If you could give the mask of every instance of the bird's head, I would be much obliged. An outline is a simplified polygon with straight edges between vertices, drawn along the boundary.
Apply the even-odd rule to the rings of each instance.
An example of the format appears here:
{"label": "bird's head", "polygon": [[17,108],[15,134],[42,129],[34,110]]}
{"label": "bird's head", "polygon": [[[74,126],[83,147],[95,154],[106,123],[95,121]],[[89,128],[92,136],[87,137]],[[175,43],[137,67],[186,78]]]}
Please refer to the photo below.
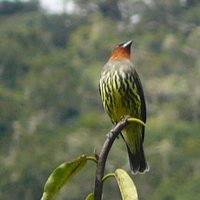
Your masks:
{"label": "bird's head", "polygon": [[126,59],[130,59],[131,51],[132,40],[129,41],[124,43],[122,43],[116,46],[111,55],[110,60],[115,60]]}

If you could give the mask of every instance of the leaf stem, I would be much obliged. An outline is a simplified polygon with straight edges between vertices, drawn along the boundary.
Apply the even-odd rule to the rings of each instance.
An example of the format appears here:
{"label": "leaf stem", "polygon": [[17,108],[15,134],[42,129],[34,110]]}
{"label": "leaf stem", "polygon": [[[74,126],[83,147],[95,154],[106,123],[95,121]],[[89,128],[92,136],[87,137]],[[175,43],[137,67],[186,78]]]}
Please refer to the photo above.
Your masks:
{"label": "leaf stem", "polygon": [[109,173],[105,175],[102,179],[103,182],[107,180],[108,178],[115,177],[115,173]]}
{"label": "leaf stem", "polygon": [[98,163],[97,159],[93,156],[87,156],[86,159],[89,160],[90,160],[96,163],[97,164]]}
{"label": "leaf stem", "polygon": [[130,118],[127,119],[129,123],[130,122],[136,122],[144,126],[146,126],[146,125],[142,120],[135,118],[130,117]]}

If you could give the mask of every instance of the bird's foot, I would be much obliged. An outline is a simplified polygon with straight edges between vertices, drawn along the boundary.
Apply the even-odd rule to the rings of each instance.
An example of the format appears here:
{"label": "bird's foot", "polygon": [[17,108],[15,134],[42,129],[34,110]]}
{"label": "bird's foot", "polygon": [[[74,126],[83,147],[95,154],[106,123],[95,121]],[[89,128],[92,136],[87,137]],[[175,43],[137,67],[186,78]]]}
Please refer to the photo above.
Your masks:
{"label": "bird's foot", "polygon": [[125,115],[120,117],[120,121],[124,121],[122,120],[126,121],[132,116],[129,115]]}

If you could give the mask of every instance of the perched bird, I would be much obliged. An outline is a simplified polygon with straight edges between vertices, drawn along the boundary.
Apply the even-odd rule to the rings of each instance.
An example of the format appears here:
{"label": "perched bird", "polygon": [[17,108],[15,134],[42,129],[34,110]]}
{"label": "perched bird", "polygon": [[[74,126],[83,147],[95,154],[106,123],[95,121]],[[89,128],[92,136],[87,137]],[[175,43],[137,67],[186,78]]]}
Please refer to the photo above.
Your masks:
{"label": "perched bird", "polygon": [[[101,75],[99,86],[100,93],[102,100],[104,108],[114,124],[118,123],[123,117],[128,116],[140,119],[144,122],[146,122],[146,108],[144,95],[142,86],[138,75],[130,59],[132,40],[124,43],[117,45],[113,51],[108,62],[104,66],[102,70]],[[131,171],[134,175],[138,172],[143,173],[149,170],[149,168],[145,158],[143,147],[143,143],[145,134],[145,127],[138,123],[129,123],[127,127],[123,130],[121,134],[126,144],[129,157]]]}

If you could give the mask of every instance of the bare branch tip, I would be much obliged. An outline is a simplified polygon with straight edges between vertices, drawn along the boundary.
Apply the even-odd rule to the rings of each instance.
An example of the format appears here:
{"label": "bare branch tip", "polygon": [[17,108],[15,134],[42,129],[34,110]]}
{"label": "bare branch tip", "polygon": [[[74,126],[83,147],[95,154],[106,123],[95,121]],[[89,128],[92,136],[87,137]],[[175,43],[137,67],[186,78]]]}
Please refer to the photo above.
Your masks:
{"label": "bare branch tip", "polygon": [[93,152],[94,156],[98,162],[99,156],[97,152],[96,148],[95,147]]}

